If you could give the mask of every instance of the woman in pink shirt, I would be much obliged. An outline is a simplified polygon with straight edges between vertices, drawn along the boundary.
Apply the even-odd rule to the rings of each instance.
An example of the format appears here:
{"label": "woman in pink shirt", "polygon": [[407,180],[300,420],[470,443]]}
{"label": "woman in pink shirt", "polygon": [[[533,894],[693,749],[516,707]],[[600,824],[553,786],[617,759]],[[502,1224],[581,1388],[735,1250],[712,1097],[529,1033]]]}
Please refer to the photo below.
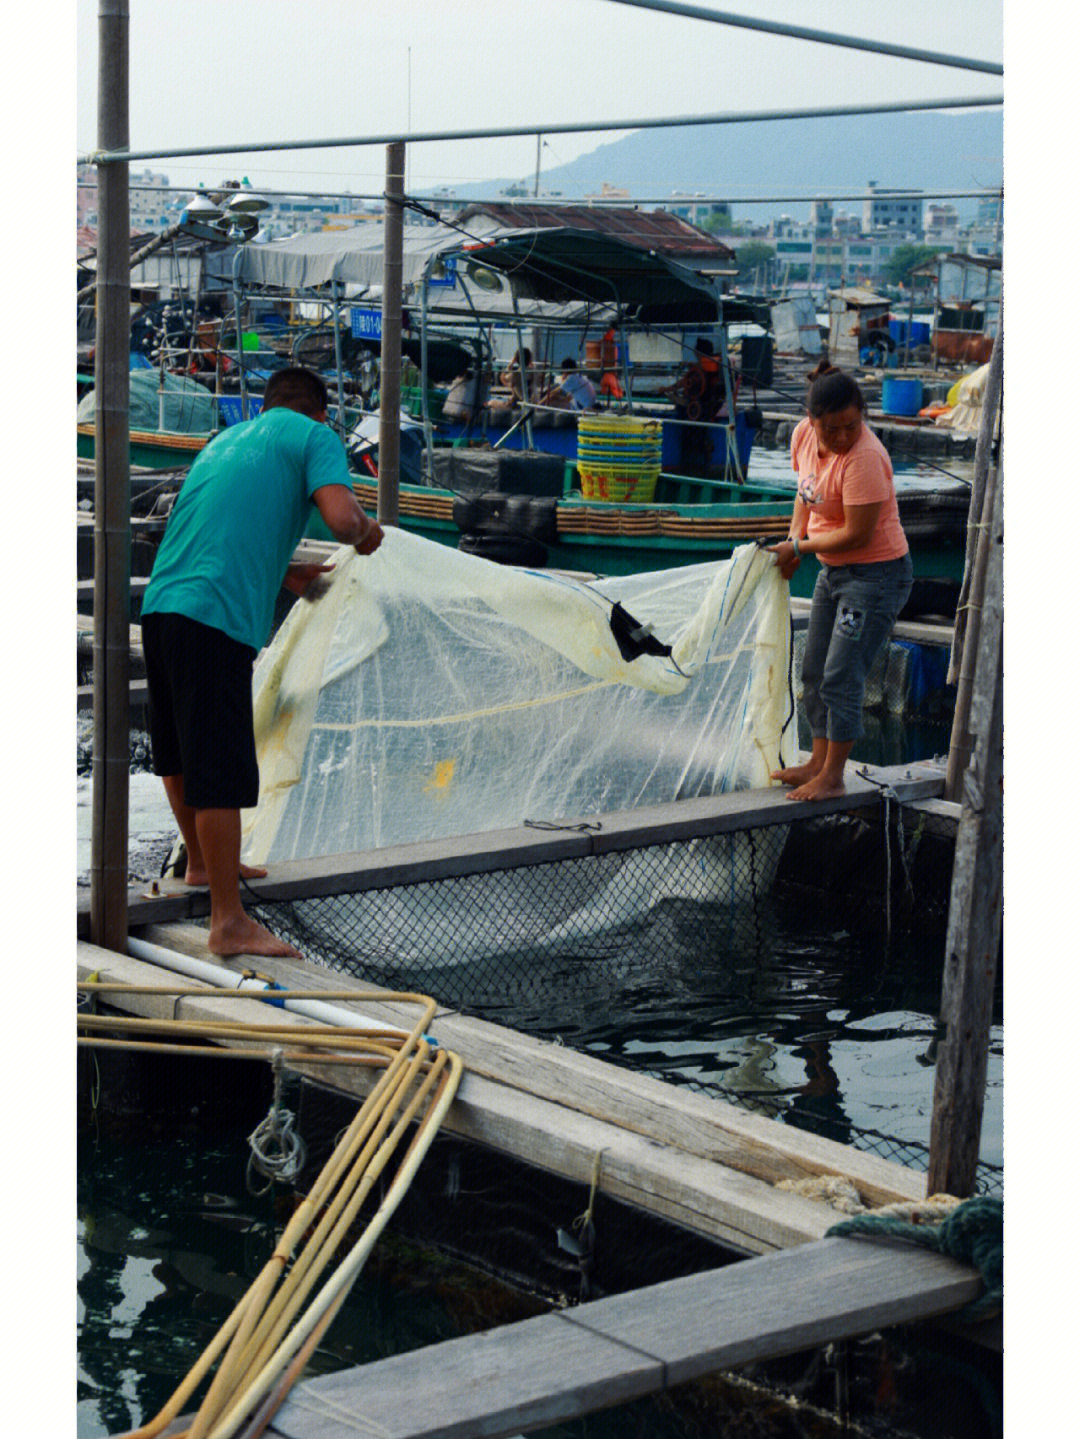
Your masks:
{"label": "woman in pink shirt", "polygon": [[891,462],[883,445],[864,422],[865,403],[859,386],[850,376],[823,364],[812,373],[805,419],[797,426],[791,441],[792,465],[799,477],[789,539],[769,548],[788,580],[808,553],[818,556],[822,565],[813,593],[802,672],[804,707],[810,726],[813,747],[808,762],[772,773],[791,788],[790,799],[821,799],[844,792],[844,765],[862,729],[861,717],[867,673],[907,599],[912,585],[912,565],[897,506]]}

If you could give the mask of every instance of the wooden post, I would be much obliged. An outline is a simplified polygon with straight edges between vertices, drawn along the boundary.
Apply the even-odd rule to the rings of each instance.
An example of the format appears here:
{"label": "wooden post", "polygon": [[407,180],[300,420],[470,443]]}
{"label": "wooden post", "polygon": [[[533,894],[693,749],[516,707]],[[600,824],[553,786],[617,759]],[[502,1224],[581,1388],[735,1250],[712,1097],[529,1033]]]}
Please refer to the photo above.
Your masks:
{"label": "wooden post", "polygon": [[382,319],[379,411],[380,415],[378,464],[377,515],[380,525],[397,525],[399,519],[402,297],[403,253],[403,216],[405,145],[401,140],[386,146],[386,179],[384,233]]}
{"label": "wooden post", "polygon": [[959,801],[962,777],[970,760],[972,745],[970,710],[985,590],[985,580],[993,515],[993,487],[997,482],[994,453],[1002,394],[1003,358],[1003,335],[1000,323],[989,367],[975,459],[969,514],[964,575],[959,598],[947,683],[957,683],[957,690],[946,773],[945,799]]}
{"label": "wooden post", "polygon": [[[129,788],[129,594],[130,548],[129,382],[130,315],[130,228],[127,162],[98,163],[99,242],[97,274],[95,491],[94,662],[94,734],[92,787],[91,933],[98,946],[124,952],[127,941],[127,867]],[[99,0],[99,64],[98,135],[101,152],[128,149],[128,76],[129,0]]]}
{"label": "wooden post", "polygon": [[992,1008],[1002,930],[1003,766],[1003,578],[1003,485],[998,477],[994,485],[985,592],[971,705],[971,727],[976,739],[972,763],[964,773],[948,926],[940,1022],[942,1035],[937,1054],[927,1193],[945,1192],[964,1198],[974,1191],[983,1108]]}

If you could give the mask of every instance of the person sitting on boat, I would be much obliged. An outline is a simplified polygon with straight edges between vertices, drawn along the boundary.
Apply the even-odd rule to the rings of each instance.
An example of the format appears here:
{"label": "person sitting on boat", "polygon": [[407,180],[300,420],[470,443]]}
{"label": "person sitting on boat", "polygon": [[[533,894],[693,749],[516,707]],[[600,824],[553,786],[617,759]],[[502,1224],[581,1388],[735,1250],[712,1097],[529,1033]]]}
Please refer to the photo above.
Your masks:
{"label": "person sitting on boat", "polygon": [[382,543],[383,531],[357,504],[343,444],[327,422],[328,393],[322,379],[306,369],[290,367],[270,375],[260,415],[221,432],[195,458],[172,508],[141,607],[153,772],[161,776],[186,849],[186,884],[209,885],[211,908],[208,948],[215,954],[297,955],[297,951],[252,919],[241,906],[238,879],[265,876],[265,869],[241,866],[241,811],[258,803],[259,777],[253,728],[252,673],[256,653],[268,640],[281,584],[302,596],[329,566],[291,564],[290,559],[315,507],[336,539],[369,556]]}
{"label": "person sitting on boat", "polygon": [[681,464],[688,473],[705,474],[712,454],[714,439],[707,422],[716,420],[721,399],[720,367],[711,341],[699,336],[694,347],[694,360],[677,378],[671,386],[660,392],[674,397],[676,419],[686,422],[681,428]]}
{"label": "person sitting on boat", "polygon": [[[541,395],[539,403],[544,406],[568,411],[577,412],[595,409],[597,404],[596,390],[589,378],[578,370],[576,362],[572,357],[565,357],[560,364],[560,380]],[[554,424],[570,420],[570,415],[551,417]]]}
{"label": "person sitting on boat", "polygon": [[537,399],[539,388],[539,378],[534,370],[532,353],[528,348],[515,353],[509,365],[499,374],[499,384],[508,394],[493,397],[486,402],[489,412],[494,415],[505,415],[520,408],[527,401],[531,402]]}
{"label": "person sitting on boat", "polygon": [[465,370],[452,381],[443,404],[442,413],[443,417],[449,420],[458,421],[468,425],[483,407],[486,396],[486,388],[481,374],[477,373],[472,366],[467,366]]}
{"label": "person sitting on boat", "polygon": [[912,589],[912,562],[898,511],[892,467],[888,452],[864,421],[865,400],[854,378],[823,362],[811,373],[806,416],[797,426],[791,439],[791,461],[799,479],[788,539],[770,547],[785,578],[789,579],[807,554],[818,555],[823,564],[813,591],[802,670],[803,701],[812,739],[811,757],[805,763],[773,772],[772,777],[791,787],[791,800],[821,799],[844,793],[844,766],[861,729],[866,676]]}

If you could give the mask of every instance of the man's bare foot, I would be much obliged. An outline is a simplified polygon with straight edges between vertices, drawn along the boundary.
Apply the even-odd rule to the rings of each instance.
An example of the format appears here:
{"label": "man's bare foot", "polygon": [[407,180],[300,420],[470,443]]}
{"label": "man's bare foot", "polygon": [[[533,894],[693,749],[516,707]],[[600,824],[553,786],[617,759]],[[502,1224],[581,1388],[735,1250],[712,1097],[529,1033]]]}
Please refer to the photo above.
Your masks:
{"label": "man's bare foot", "polygon": [[279,957],[303,958],[301,953],[243,912],[240,917],[217,926],[211,925],[208,942],[210,952],[223,957],[242,954],[249,954]]}
{"label": "man's bare foot", "polygon": [[806,782],[791,790],[786,798],[797,801],[820,800],[842,795],[846,792],[842,777],[838,781],[824,771],[820,771]]}
{"label": "man's bare foot", "polygon": [[[194,869],[189,865],[185,875],[185,883],[190,886],[204,887],[208,885],[209,879],[207,871]],[[267,877],[267,868],[259,866],[249,866],[241,864],[239,868],[239,874],[241,879],[249,879]]]}
{"label": "man's bare foot", "polygon": [[770,778],[792,786],[799,786],[804,785],[818,774],[820,767],[815,765],[811,760],[800,765],[786,768],[771,772]]}

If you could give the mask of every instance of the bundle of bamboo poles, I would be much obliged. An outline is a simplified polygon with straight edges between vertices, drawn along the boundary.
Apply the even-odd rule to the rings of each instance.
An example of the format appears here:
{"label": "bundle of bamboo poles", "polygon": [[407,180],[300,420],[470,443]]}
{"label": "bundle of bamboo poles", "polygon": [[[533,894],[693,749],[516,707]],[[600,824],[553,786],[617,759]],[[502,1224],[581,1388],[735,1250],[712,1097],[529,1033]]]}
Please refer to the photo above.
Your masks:
{"label": "bundle of bamboo poles", "polygon": [[[365,1066],[382,1071],[369,1094],[285,1228],[266,1264],[197,1362],[157,1416],[124,1438],[151,1439],[170,1426],[217,1363],[217,1370],[200,1405],[185,1428],[168,1431],[178,1439],[253,1439],[262,1434],[324,1335],[419,1167],[457,1090],[462,1071],[461,1060],[425,1037],[437,1004],[424,995],[379,992],[378,999],[419,1002],[422,1014],[411,1032],[334,1027],[142,1019],[81,1013],[79,1044],[307,1064],[319,1062]],[[252,998],[249,990],[85,983],[77,988],[93,993],[109,991]],[[329,1276],[322,1278],[356,1224],[363,1204],[403,1147],[380,1205]],[[274,1001],[314,997],[316,991],[274,991]],[[318,990],[318,998],[358,998],[355,991],[334,995]]]}

